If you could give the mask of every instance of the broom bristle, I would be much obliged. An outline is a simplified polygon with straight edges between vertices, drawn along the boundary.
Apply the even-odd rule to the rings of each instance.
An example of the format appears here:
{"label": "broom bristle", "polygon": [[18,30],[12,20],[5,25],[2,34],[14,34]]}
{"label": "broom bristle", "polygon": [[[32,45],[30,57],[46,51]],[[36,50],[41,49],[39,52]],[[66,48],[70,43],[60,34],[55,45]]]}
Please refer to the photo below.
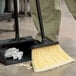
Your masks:
{"label": "broom bristle", "polygon": [[55,68],[61,66],[65,64],[72,63],[70,62],[76,61],[74,59],[70,57],[67,53],[64,52],[60,46],[61,45],[56,44],[58,45],[48,46],[40,48],[36,48],[32,50],[32,65],[35,72],[39,72],[44,71]]}

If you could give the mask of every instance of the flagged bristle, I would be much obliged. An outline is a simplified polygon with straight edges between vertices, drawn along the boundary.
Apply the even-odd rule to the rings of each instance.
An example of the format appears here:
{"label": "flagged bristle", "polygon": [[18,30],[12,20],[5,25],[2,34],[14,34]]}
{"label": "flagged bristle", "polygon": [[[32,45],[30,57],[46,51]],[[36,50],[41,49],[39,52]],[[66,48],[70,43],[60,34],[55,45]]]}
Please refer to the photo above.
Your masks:
{"label": "flagged bristle", "polygon": [[71,62],[76,61],[68,55],[68,54],[64,52],[60,46],[61,45],[56,44],[58,45],[52,45],[54,46],[50,45],[52,46],[47,46],[39,48],[36,48],[32,50],[32,63],[34,71],[37,72],[45,71],[51,69],[61,66],[65,64],[67,64]]}

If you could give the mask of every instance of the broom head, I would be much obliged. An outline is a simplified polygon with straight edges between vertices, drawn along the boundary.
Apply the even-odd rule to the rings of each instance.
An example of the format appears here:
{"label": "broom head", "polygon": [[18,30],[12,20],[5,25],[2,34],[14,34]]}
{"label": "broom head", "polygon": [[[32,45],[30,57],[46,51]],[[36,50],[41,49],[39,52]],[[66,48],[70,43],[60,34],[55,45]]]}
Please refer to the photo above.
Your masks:
{"label": "broom head", "polygon": [[60,46],[58,42],[53,42],[55,43],[50,43],[40,44],[33,47],[32,52],[32,65],[35,72],[39,72],[44,71],[51,69],[53,69],[57,67],[61,66],[65,64],[72,63],[70,62],[76,61],[74,59],[70,57],[67,53],[66,54]]}

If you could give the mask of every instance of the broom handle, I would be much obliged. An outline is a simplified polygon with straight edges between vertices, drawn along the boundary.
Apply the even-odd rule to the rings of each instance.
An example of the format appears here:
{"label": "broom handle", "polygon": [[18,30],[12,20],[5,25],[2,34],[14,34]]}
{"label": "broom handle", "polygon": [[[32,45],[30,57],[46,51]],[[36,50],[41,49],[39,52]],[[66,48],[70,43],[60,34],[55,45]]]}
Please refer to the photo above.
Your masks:
{"label": "broom handle", "polygon": [[17,0],[14,0],[14,15],[15,27],[15,37],[18,41],[19,39],[19,29],[18,16],[18,11]]}
{"label": "broom handle", "polygon": [[39,22],[41,34],[42,42],[46,41],[45,40],[45,37],[43,24],[42,16],[40,7],[40,3],[39,0],[36,0],[36,5],[37,11]]}

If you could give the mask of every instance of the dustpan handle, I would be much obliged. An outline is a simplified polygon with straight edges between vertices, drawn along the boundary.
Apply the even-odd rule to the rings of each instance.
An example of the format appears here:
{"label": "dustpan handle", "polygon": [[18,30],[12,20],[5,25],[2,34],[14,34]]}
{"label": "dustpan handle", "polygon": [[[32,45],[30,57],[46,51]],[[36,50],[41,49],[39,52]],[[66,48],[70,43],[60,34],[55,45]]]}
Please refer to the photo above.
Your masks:
{"label": "dustpan handle", "polygon": [[17,0],[14,0],[14,15],[15,27],[15,37],[18,41],[19,37],[19,29],[18,16],[18,11]]}
{"label": "dustpan handle", "polygon": [[37,11],[39,22],[41,34],[42,42],[46,41],[45,40],[45,37],[43,24],[42,16],[40,7],[40,3],[39,0],[34,0],[36,1],[36,5]]}

